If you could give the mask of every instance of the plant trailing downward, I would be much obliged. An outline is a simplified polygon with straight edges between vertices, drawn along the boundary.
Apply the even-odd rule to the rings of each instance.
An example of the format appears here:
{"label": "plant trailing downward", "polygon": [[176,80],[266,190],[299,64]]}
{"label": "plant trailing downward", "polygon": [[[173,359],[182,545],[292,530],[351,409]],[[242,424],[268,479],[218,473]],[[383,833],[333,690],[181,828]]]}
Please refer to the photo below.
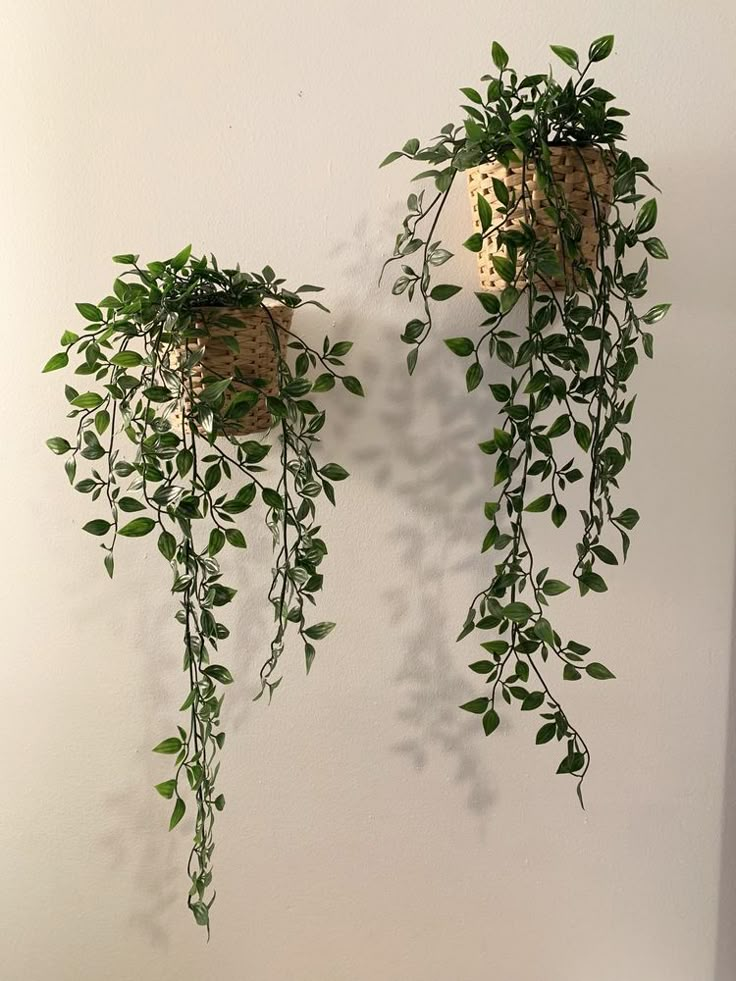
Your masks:
{"label": "plant trailing downward", "polygon": [[590,76],[591,67],[612,53],[612,35],[592,42],[585,63],[571,48],[554,45],[551,50],[574,72],[567,82],[557,82],[552,72],[522,77],[508,67],[508,55],[497,42],[491,48],[496,74],[483,76],[484,92],[465,87],[464,125],[447,124],[426,147],[414,138],[386,158],[385,164],[404,157],[424,165],[415,179],[433,182],[434,192],[411,193],[392,258],[401,267],[392,292],[419,301],[420,313],[407,323],[401,338],[410,348],[407,360],[410,374],[432,329],[435,305],[459,293],[460,285],[434,281],[435,271],[453,257],[438,238],[438,223],[459,172],[467,171],[476,230],[463,244],[478,255],[481,281],[479,326],[444,342],[453,354],[466,361],[466,388],[472,392],[486,379],[500,419],[479,448],[496,459],[492,498],[484,507],[489,526],[481,549],[495,555],[486,585],[473,597],[459,640],[477,630],[492,638],[481,643],[486,655],[469,667],[488,682],[484,692],[461,707],[480,716],[487,736],[499,726],[502,701],[542,717],[536,743],[558,740],[565,748],[557,772],[574,775],[582,805],[582,784],[591,762],[588,747],[564,709],[549,670],[556,662],[565,681],[614,677],[605,665],[588,659],[589,647],[560,637],[546,613],[551,598],[571,588],[539,565],[530,542],[529,516],[546,513],[558,528],[568,518],[565,500],[569,485],[584,481],[579,538],[572,574],[582,595],[606,591],[605,568],[626,558],[638,511],[613,503],[621,472],[632,455],[628,427],[635,404],[628,387],[641,350],[651,358],[654,344],[648,329],[667,313],[668,303],[638,309],[647,290],[648,258],[667,259],[666,247],[651,233],[657,218],[657,201],[645,194],[651,182],[645,161],[622,150],[624,110]]}
{"label": "plant trailing downward", "polygon": [[[115,256],[114,261],[125,267],[102,302],[76,304],[85,323],[80,333],[65,331],[59,352],[46,363],[45,372],[63,368],[75,357],[78,382],[65,388],[77,434],[70,440],[59,435],[47,441],[52,451],[64,457],[66,474],[76,490],[105,506],[83,529],[101,540],[105,568],[112,578],[118,540],[157,535],[158,548],[172,570],[172,591],[178,598],[177,620],[183,628],[187,693],[181,709],[187,721],[153,750],[174,757],[174,774],[155,788],[174,803],[169,828],[181,822],[189,798],[194,808],[194,841],[187,869],[192,883],[188,903],[198,924],[210,927],[214,816],[226,802],[216,786],[224,735],[220,723],[222,688],[234,680],[217,653],[229,630],[220,620],[220,609],[231,602],[236,591],[223,583],[219,555],[228,545],[237,550],[247,547],[239,518],[260,500],[274,543],[275,562],[267,596],[274,608],[275,626],[258,693],[271,695],[281,680],[277,673],[288,627],[293,627],[304,646],[307,672],[315,656],[315,644],[334,628],[333,622],[307,623],[308,610],[322,586],[320,565],[327,550],[317,521],[316,502],[322,494],[334,505],[334,483],[349,475],[338,463],[318,464],[313,454],[326,418],[311,396],[331,390],[337,381],[353,394],[363,395],[359,380],[341,371],[351,342],[325,340],[317,351],[289,329],[292,310],[318,301],[301,297],[320,288],[308,285],[289,291],[269,266],[259,274],[220,268],[215,258],[192,258],[189,246],[172,259],[141,266],[136,255]],[[259,330],[271,355],[272,377],[257,377],[239,362],[241,346],[252,343],[254,330]],[[241,437],[257,426],[262,417],[279,445]],[[233,368],[227,376],[218,370],[228,352]],[[293,368],[286,354],[294,351]]]}

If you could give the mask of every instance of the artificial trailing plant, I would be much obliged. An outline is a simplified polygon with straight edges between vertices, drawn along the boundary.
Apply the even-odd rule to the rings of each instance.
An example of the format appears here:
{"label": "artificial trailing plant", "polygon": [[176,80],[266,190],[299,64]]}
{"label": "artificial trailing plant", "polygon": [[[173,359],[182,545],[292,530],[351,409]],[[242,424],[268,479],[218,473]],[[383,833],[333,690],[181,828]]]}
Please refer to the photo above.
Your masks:
{"label": "artificial trailing plant", "polygon": [[496,73],[483,76],[484,89],[464,88],[463,125],[448,123],[427,146],[413,139],[387,157],[384,165],[403,157],[425,166],[415,179],[431,181],[435,191],[412,193],[391,259],[401,270],[392,291],[419,302],[420,313],[407,323],[401,338],[409,347],[408,370],[413,373],[419,350],[431,333],[436,305],[460,292],[459,284],[434,282],[435,271],[453,257],[438,237],[438,223],[459,173],[467,170],[471,189],[485,183],[486,191],[473,195],[476,231],[463,245],[479,255],[482,276],[492,287],[476,294],[481,310],[477,329],[444,341],[453,354],[467,361],[467,391],[478,389],[485,377],[501,420],[479,449],[496,458],[492,497],[484,507],[489,526],[481,549],[495,555],[488,580],[471,602],[459,640],[476,631],[494,631],[497,636],[482,643],[487,656],[469,665],[490,687],[461,707],[480,716],[487,736],[499,727],[502,701],[542,716],[535,742],[560,741],[565,747],[557,772],[574,775],[582,805],[582,785],[590,764],[589,749],[554,692],[550,666],[558,662],[564,681],[613,678],[606,665],[588,660],[589,646],[559,637],[546,612],[551,598],[571,588],[539,565],[529,538],[528,516],[547,512],[557,528],[568,518],[564,500],[570,484],[586,481],[573,574],[581,595],[607,590],[603,569],[625,560],[639,515],[633,507],[618,508],[612,500],[631,452],[630,423],[635,402],[628,388],[641,351],[652,358],[653,338],[646,328],[664,317],[670,304],[660,303],[641,313],[638,303],[647,293],[648,258],[667,259],[666,247],[651,233],[657,219],[657,201],[643,194],[651,183],[646,162],[622,149],[626,111],[615,106],[613,96],[590,77],[591,67],[611,54],[614,38],[607,35],[592,42],[585,62],[571,48],[555,45],[551,49],[574,74],[562,83],[550,71],[524,77],[508,67],[507,52],[494,41],[491,53]]}
{"label": "artificial trailing plant", "polygon": [[[232,601],[236,591],[223,583],[219,554],[228,546],[241,551],[247,544],[238,519],[260,500],[273,537],[275,560],[268,596],[274,610],[275,626],[258,693],[271,695],[282,678],[275,676],[289,625],[304,644],[307,672],[315,656],[315,644],[334,628],[334,622],[307,623],[307,613],[322,585],[320,565],[327,551],[317,520],[316,501],[323,495],[335,503],[333,483],[349,476],[338,463],[317,464],[314,454],[327,415],[311,398],[341,383],[352,394],[363,395],[359,379],[341,372],[351,342],[324,340],[321,350],[314,349],[278,319],[278,311],[320,302],[301,297],[320,288],[307,285],[290,291],[267,265],[260,274],[221,268],[215,258],[192,258],[189,246],[169,260],[140,264],[138,255],[119,255],[113,260],[125,268],[114,281],[112,293],[98,303],[77,303],[85,327],[63,332],[60,350],[46,364],[44,372],[65,368],[75,358],[77,382],[64,389],[77,432],[70,440],[60,435],[47,440],[52,451],[64,457],[66,474],[76,490],[105,506],[104,511],[85,524],[84,531],[101,540],[105,568],[112,578],[119,539],[137,539],[156,533],[159,551],[172,569],[172,592],[179,598],[176,618],[183,628],[187,693],[181,708],[187,721],[153,750],[174,757],[174,775],[155,787],[163,797],[174,801],[169,828],[180,823],[190,797],[194,810],[194,837],[187,870],[192,883],[187,902],[197,922],[209,931],[212,884],[213,824],[226,799],[215,787],[225,735],[221,727],[222,687],[232,683],[232,673],[220,662],[219,645],[230,633],[220,619],[220,609]],[[215,332],[236,358],[249,330],[241,315],[256,311],[265,321],[276,373],[273,378],[254,377],[238,366],[225,378],[207,361],[207,346]],[[260,405],[278,447],[265,440],[245,439],[236,433]]]}

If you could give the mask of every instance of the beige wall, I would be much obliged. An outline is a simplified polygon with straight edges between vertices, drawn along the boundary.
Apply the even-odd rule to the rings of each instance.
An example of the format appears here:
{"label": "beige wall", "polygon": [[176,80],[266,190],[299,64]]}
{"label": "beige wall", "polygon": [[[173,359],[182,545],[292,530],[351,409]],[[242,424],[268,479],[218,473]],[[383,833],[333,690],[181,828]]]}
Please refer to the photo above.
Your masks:
{"label": "beige wall", "polygon": [[[209,977],[230,981],[713,981],[736,978],[734,874],[732,840],[721,843],[722,826],[733,828],[734,782],[725,771],[734,563],[734,319],[727,303],[734,290],[733,5],[725,0],[490,4],[471,0],[251,2],[0,1],[0,212],[3,321],[1,571],[3,655],[0,932],[2,981],[181,981]],[[410,385],[396,333],[405,309],[374,281],[401,214],[407,170],[375,168],[384,154],[410,136],[429,136],[452,116],[458,89],[487,70],[489,40],[498,36],[519,66],[535,70],[549,61],[548,41],[580,47],[608,30],[616,33],[616,53],[598,75],[632,111],[630,137],[663,188],[660,230],[673,258],[652,273],[653,296],[674,301],[672,314],[657,330],[657,358],[640,369],[634,455],[622,496],[643,513],[629,564],[605,596],[558,603],[560,621],[591,641],[618,681],[576,686],[567,696],[594,754],[586,814],[519,716],[490,742],[455,707],[474,687],[466,668],[476,648],[453,644],[467,601],[480,580],[484,461],[473,448],[487,428],[487,400],[466,397],[457,366],[437,342]],[[322,609],[340,622],[305,680],[298,649],[272,707],[250,701],[266,639],[265,539],[258,534],[234,578],[241,590],[227,661],[239,676],[226,701],[227,743],[221,780],[230,803],[217,824],[215,932],[208,948],[183,906],[186,827],[166,836],[166,807],[151,790],[165,766],[149,749],[169,728],[184,686],[165,570],[153,547],[122,543],[115,582],[104,579],[94,542],[81,533],[89,502],[72,493],[42,441],[63,428],[62,377],[38,374],[78,301],[106,293],[116,251],[168,256],[187,242],[250,266],[270,262],[290,277],[328,285],[331,334],[358,339],[355,365],[371,394],[364,404],[335,397],[325,451],[354,472],[326,523],[330,549]],[[467,204],[459,195],[447,219],[448,235],[467,235]],[[550,533],[539,542],[559,564],[571,542]],[[456,334],[461,302],[447,305],[442,331]],[[457,273],[472,285],[472,259]]]}

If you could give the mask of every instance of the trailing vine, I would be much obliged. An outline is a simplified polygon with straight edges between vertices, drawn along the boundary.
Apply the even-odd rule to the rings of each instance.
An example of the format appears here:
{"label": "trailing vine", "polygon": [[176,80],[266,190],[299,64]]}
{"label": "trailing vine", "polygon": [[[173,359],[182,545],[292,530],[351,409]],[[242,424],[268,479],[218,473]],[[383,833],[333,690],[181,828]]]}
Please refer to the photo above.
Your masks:
{"label": "trailing vine", "polygon": [[[635,400],[628,387],[640,353],[653,357],[653,335],[646,329],[663,318],[670,306],[662,302],[640,313],[636,303],[646,295],[649,270],[647,254],[631,260],[638,245],[653,259],[667,259],[665,245],[651,233],[657,219],[657,201],[644,195],[641,184],[653,185],[645,162],[620,148],[625,135],[621,119],[629,115],[590,76],[591,67],[611,54],[614,39],[609,35],[593,41],[584,64],[573,49],[555,44],[551,50],[575,73],[564,84],[551,73],[521,76],[509,67],[506,51],[495,41],[491,51],[496,73],[483,76],[484,91],[463,87],[465,119],[461,127],[449,122],[427,146],[413,138],[385,159],[382,166],[404,157],[426,166],[414,179],[433,182],[434,191],[409,194],[407,213],[386,266],[401,264],[392,292],[419,301],[420,314],[407,322],[401,338],[410,348],[407,359],[409,374],[415,370],[420,349],[432,332],[436,304],[460,293],[460,285],[434,282],[435,272],[453,257],[438,236],[439,222],[459,173],[487,164],[522,171],[517,190],[496,175],[492,179],[494,205],[480,192],[474,201],[480,227],[462,244],[473,253],[488,252],[500,288],[476,293],[482,315],[476,331],[444,341],[453,354],[467,360],[466,387],[473,392],[486,377],[500,420],[479,448],[495,460],[493,489],[484,511],[489,524],[481,549],[494,555],[487,582],[472,599],[459,639],[476,631],[492,633],[481,645],[486,653],[469,668],[486,679],[487,691],[460,707],[481,717],[486,736],[498,729],[502,702],[541,716],[535,742],[565,744],[557,772],[572,775],[582,805],[582,785],[590,765],[589,747],[563,707],[549,668],[557,662],[564,681],[613,678],[604,664],[587,659],[591,648],[575,640],[563,640],[548,617],[549,600],[571,588],[536,560],[529,537],[528,514],[548,513],[557,528],[567,520],[566,495],[571,484],[586,481],[581,526],[572,573],[581,595],[607,591],[604,568],[625,561],[639,515],[633,507],[618,508],[614,501],[621,473],[631,456],[630,424]],[[567,147],[578,160],[596,231],[593,254],[586,257],[581,220],[554,166],[555,148]],[[606,190],[602,193],[591,171],[591,158],[604,168]]]}
{"label": "trailing vine", "polygon": [[[171,830],[185,817],[188,799],[194,810],[193,843],[187,867],[191,885],[187,903],[197,923],[209,929],[213,901],[212,864],[214,819],[226,801],[217,788],[220,752],[226,739],[220,720],[224,688],[234,680],[230,670],[220,662],[219,645],[230,635],[219,611],[233,601],[236,590],[223,582],[219,555],[227,545],[238,551],[247,547],[238,519],[260,500],[273,538],[275,559],[268,598],[274,609],[275,628],[256,699],[266,692],[270,698],[281,680],[279,661],[290,625],[299,634],[308,673],[316,653],[315,644],[333,630],[334,622],[307,622],[323,582],[320,566],[327,551],[317,519],[316,501],[323,495],[334,505],[334,484],[349,475],[338,463],[319,464],[314,455],[327,415],[311,398],[340,384],[355,396],[364,394],[358,379],[342,370],[352,342],[325,340],[319,351],[275,319],[273,303],[289,308],[323,304],[301,296],[321,289],[308,285],[290,291],[267,265],[260,274],[221,268],[214,257],[193,258],[189,246],[170,259],[141,265],[136,254],[113,257],[124,269],[114,281],[112,293],[97,303],[76,304],[85,324],[79,333],[67,329],[44,371],[63,369],[75,358],[77,382],[64,388],[77,431],[71,440],[59,435],[46,441],[53,452],[64,457],[67,477],[77,491],[104,505],[104,514],[85,523],[84,531],[100,539],[105,569],[113,577],[118,541],[157,534],[158,549],[172,569],[172,593],[178,598],[177,621],[182,625],[187,693],[181,708],[185,721],[153,751],[174,757],[174,775],[155,786],[161,796],[174,802],[169,824]],[[214,328],[225,329],[227,347],[237,354],[246,328],[231,311],[265,311],[277,366],[274,389],[265,378],[249,376],[238,366],[224,378],[208,364],[202,344]],[[237,435],[237,422],[265,401],[272,436],[278,445]],[[200,387],[192,382],[195,369],[205,372]],[[264,465],[268,457],[275,458],[272,478]]]}

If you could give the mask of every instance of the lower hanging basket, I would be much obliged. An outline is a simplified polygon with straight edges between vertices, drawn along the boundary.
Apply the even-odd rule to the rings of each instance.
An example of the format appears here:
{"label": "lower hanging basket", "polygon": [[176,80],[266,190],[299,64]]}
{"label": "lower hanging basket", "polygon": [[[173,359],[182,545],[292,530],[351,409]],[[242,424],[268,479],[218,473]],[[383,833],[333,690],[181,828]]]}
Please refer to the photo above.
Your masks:
{"label": "lower hanging basket", "polygon": [[[563,192],[569,209],[575,215],[580,226],[579,253],[577,257],[564,256],[558,231],[552,219],[546,212],[548,202],[539,184],[534,162],[514,163],[507,167],[499,162],[480,165],[467,171],[475,232],[483,232],[476,195],[481,194],[492,208],[494,226],[500,221],[498,208],[503,206],[494,186],[494,178],[506,188],[512,200],[521,201],[522,185],[526,184],[525,194],[531,200],[534,211],[534,227],[537,235],[544,235],[553,247],[563,270],[563,275],[536,284],[562,290],[573,278],[572,263],[580,259],[595,269],[599,240],[595,217],[595,207],[590,188],[591,183],[598,199],[601,217],[607,217],[610,206],[612,180],[610,154],[596,147],[549,146],[550,161],[555,183]],[[483,249],[477,254],[481,289],[491,292],[501,292],[508,284],[498,273],[492,262],[493,256],[506,256],[506,250],[497,248],[494,235],[484,240]],[[520,203],[518,208],[501,227],[505,230],[518,228],[524,218],[524,206]],[[516,284],[520,289],[527,282],[521,274]]]}
{"label": "lower hanging basket", "polygon": [[[271,418],[264,396],[276,394],[278,360],[273,338],[274,331],[289,330],[293,315],[293,309],[273,301],[265,301],[263,306],[248,308],[218,307],[201,307],[196,314],[196,327],[206,329],[206,334],[191,339],[175,358],[175,362],[188,351],[204,349],[204,355],[191,371],[191,387],[199,396],[205,387],[205,379],[233,377],[236,373],[254,383],[263,394],[253,408],[245,415],[227,422],[226,432],[234,436],[266,431],[271,425]],[[230,400],[227,395],[222,411],[226,412]],[[231,340],[237,340],[237,350]]]}

